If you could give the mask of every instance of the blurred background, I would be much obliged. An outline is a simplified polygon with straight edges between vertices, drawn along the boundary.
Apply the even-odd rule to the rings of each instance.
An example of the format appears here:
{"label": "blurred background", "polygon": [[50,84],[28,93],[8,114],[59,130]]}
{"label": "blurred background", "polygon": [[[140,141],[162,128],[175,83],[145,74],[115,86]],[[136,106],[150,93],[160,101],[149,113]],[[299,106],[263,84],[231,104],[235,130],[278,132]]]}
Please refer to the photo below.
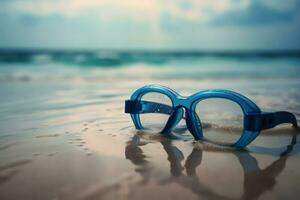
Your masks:
{"label": "blurred background", "polygon": [[299,49],[300,19],[299,12],[300,4],[298,0],[289,0],[285,1],[275,0],[225,0],[215,1],[203,0],[199,1],[191,0],[168,0],[164,1],[156,0],[143,0],[119,1],[113,0],[6,0],[0,0],[1,32],[0,44],[2,48],[57,49],[122,49],[126,50],[131,49],[170,50],[174,49],[185,50],[284,50]]}
{"label": "blurred background", "polygon": [[[0,7],[0,74],[0,80],[27,80],[72,79],[99,80],[102,76],[114,78],[116,73],[120,75],[138,79],[153,78],[163,79],[185,78],[189,79],[222,78],[268,77],[277,78],[284,76],[291,78],[297,77],[298,69],[293,68],[299,60],[300,11],[300,1],[296,0],[281,1],[277,0],[256,0],[186,1],[134,0],[128,1],[100,0],[0,0]],[[182,67],[190,67],[190,69],[182,71]]]}

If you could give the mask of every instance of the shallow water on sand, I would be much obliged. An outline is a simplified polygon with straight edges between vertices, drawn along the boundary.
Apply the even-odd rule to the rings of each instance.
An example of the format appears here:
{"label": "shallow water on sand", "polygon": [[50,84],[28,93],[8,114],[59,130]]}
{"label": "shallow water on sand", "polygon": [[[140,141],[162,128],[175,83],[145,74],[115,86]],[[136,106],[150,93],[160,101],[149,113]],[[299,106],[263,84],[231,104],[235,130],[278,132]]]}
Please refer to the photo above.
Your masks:
{"label": "shallow water on sand", "polygon": [[[129,116],[123,113],[125,101],[135,89],[146,84],[160,84],[168,86],[184,95],[189,95],[200,90],[214,88],[224,88],[238,91],[252,99],[261,107],[270,110],[287,110],[296,114],[298,122],[300,118],[299,89],[299,65],[287,67],[282,76],[274,74],[280,74],[278,66],[274,65],[273,76],[267,76],[263,67],[255,71],[246,67],[236,73],[243,74],[236,77],[229,74],[227,78],[215,77],[213,68],[207,69],[192,68],[192,73],[185,69],[174,71],[170,66],[162,69],[133,67],[117,69],[91,69],[69,73],[68,68],[62,73],[42,73],[29,69],[15,70],[2,72],[0,88],[0,199],[176,199],[296,199],[300,193],[298,189],[300,173],[300,149],[297,129],[281,128],[266,132],[250,145],[247,151],[239,152],[193,141],[193,139],[173,140],[158,134],[150,134],[135,130]],[[263,76],[253,80],[251,74],[259,73]],[[206,78],[197,78],[197,74],[202,77],[208,74]],[[287,153],[284,157],[279,155]],[[189,135],[188,130],[184,134]]]}

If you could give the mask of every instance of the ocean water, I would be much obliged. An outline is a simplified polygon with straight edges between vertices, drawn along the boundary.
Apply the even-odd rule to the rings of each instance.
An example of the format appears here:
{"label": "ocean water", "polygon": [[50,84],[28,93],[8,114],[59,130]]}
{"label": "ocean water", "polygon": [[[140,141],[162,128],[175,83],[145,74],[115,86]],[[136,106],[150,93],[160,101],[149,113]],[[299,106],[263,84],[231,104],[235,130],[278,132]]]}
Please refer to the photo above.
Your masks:
{"label": "ocean water", "polygon": [[[228,89],[240,92],[251,99],[264,110],[285,110],[294,113],[300,124],[300,52],[209,52],[201,51],[179,52],[157,51],[115,51],[109,50],[95,51],[15,50],[0,50],[0,199],[140,199],[140,197],[174,199],[188,198],[193,199],[263,199],[286,198],[295,199],[299,195],[298,186],[300,161],[297,131],[284,127],[262,134],[249,148],[247,152],[238,152],[196,143],[192,139],[180,140],[172,140],[157,134],[151,135],[135,130],[129,116],[124,113],[124,100],[129,98],[134,90],[147,84],[159,84],[167,86],[184,95],[190,95],[201,90],[212,89]],[[289,152],[288,156],[279,156],[285,152]]]}

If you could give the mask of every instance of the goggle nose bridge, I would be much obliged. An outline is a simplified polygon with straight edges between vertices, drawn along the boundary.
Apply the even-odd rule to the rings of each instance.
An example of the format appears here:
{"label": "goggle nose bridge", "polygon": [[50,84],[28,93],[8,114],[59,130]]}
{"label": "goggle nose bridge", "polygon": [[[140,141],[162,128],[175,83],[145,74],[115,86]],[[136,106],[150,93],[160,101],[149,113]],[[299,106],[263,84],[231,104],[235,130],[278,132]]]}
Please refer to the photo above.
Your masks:
{"label": "goggle nose bridge", "polygon": [[180,106],[185,107],[185,109],[188,109],[189,107],[189,102],[187,98],[188,97],[179,96],[179,98],[178,96],[176,100],[177,106],[175,107]]}

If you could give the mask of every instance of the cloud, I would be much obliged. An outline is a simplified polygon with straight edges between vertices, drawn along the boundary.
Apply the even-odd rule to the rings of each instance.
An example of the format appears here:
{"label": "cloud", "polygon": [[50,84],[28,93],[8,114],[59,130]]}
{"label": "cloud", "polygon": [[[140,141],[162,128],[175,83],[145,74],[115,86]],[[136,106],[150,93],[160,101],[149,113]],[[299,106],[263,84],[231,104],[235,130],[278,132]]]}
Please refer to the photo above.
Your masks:
{"label": "cloud", "polygon": [[[21,0],[2,1],[0,3],[0,12],[24,15],[30,15],[42,18],[53,15],[61,15],[69,18],[81,16],[90,15],[103,21],[112,21],[126,18],[132,21],[140,21],[152,24],[164,24],[159,20],[170,21],[166,24],[178,24],[176,21],[199,24],[204,23],[209,23],[221,25],[235,24],[239,25],[243,24],[248,25],[271,23],[279,21],[291,20],[296,12],[295,9],[300,2],[296,0],[242,0],[188,0],[131,0],[127,1],[113,0],[29,0],[25,1]],[[168,20],[174,20],[173,22]]]}
{"label": "cloud", "polygon": [[[114,11],[116,12],[111,12],[107,17],[112,17],[119,14],[117,13],[121,10],[126,11],[131,16],[135,18],[143,18],[149,16],[155,17],[165,13],[176,15],[182,18],[186,18],[192,20],[203,20],[208,19],[212,15],[229,11],[234,9],[238,9],[247,6],[249,0],[242,0],[238,1],[232,0],[200,0],[202,1],[194,0],[167,0],[163,1],[159,0],[131,0],[127,1],[113,0],[38,0],[26,0],[28,1],[15,0],[11,1],[4,1],[0,2],[1,6],[0,10],[3,11],[15,13],[23,13],[41,16],[45,16],[54,14],[58,14],[70,17],[80,15],[91,10],[97,10],[101,11],[106,9]],[[102,15],[100,11],[98,15]]]}
{"label": "cloud", "polygon": [[36,25],[39,21],[39,18],[33,15],[27,14],[23,14],[25,15],[21,15],[20,18],[21,23],[23,23],[23,24],[28,26],[32,26]]}
{"label": "cloud", "polygon": [[[135,19],[152,18],[162,15],[173,15],[183,19],[198,21],[208,21],[218,16],[237,14],[240,12],[246,12],[247,15],[254,15],[258,13],[260,16],[264,12],[271,17],[281,13],[287,13],[294,10],[295,5],[299,5],[299,0],[252,0],[200,0],[146,0],[129,0],[127,1],[113,0],[36,0],[0,0],[0,12],[26,14],[36,15],[41,17],[55,14],[70,17],[75,17],[86,13],[98,11],[98,15],[104,18],[115,18],[124,13],[130,17]],[[106,10],[111,12],[102,12]],[[254,9],[258,9],[257,13]]]}
{"label": "cloud", "polygon": [[298,9],[294,7],[284,8],[278,7],[273,5],[268,7],[267,4],[255,2],[255,3],[250,4],[247,8],[226,13],[212,20],[212,24],[217,25],[235,25],[248,26],[270,24],[280,22],[286,22],[291,21],[296,17],[297,13],[299,10]]}

